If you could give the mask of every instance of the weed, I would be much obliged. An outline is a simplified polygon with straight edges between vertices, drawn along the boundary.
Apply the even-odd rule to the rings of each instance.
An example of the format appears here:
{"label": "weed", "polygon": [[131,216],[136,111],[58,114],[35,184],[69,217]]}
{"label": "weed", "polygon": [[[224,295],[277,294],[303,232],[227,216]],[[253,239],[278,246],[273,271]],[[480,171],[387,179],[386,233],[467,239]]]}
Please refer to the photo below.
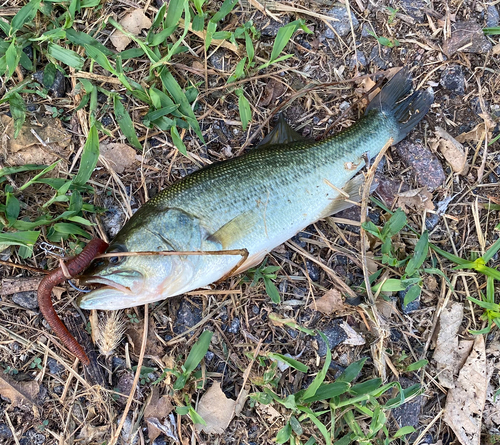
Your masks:
{"label": "weed", "polygon": [[273,303],[279,304],[281,300],[279,292],[272,280],[277,278],[276,272],[281,268],[278,266],[266,266],[264,261],[262,265],[257,268],[249,269],[246,273],[251,281],[251,286],[256,286],[260,280],[264,281],[266,292],[270,298]]}
{"label": "weed", "polygon": [[391,48],[395,47],[400,46],[400,42],[397,39],[393,38],[389,38],[381,36],[380,37],[376,35],[373,31],[368,29],[367,32],[377,40],[380,45],[385,46]]}

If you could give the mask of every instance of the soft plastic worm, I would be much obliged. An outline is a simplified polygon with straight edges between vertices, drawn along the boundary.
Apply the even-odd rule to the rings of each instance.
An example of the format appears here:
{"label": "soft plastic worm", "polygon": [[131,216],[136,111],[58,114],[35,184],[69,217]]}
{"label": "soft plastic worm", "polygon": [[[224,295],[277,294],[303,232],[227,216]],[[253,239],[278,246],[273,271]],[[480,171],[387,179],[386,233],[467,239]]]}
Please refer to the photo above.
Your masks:
{"label": "soft plastic worm", "polygon": [[[89,365],[90,361],[81,345],[77,341],[71,334],[58,316],[54,309],[51,298],[52,288],[63,282],[66,278],[61,266],[48,274],[42,280],[38,288],[38,302],[40,310],[50,326],[66,347],[85,365]],[[65,263],[66,268],[70,276],[75,276],[83,272],[96,256],[104,253],[108,246],[108,244],[100,239],[92,239],[85,247],[80,254]]]}

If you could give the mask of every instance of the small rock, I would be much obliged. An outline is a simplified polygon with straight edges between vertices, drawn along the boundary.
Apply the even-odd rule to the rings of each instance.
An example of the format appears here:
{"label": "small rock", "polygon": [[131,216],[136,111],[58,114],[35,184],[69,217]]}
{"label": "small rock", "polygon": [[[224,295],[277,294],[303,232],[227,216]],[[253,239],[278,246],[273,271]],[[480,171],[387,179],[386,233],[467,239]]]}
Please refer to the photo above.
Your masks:
{"label": "small rock", "polygon": [[239,332],[241,323],[239,318],[237,317],[235,317],[231,322],[231,323],[227,331],[228,332],[232,334],[236,334]]}
{"label": "small rock", "polygon": [[46,436],[45,435],[38,432],[33,428],[30,428],[30,429],[26,431],[20,439],[19,442],[20,445],[40,445],[44,444],[46,440]]}
{"label": "small rock", "polygon": [[308,260],[306,262],[306,266],[307,272],[311,281],[315,282],[319,282],[320,278],[320,272],[318,266]]}
{"label": "small rock", "polygon": [[[116,387],[115,391],[123,395],[117,400],[121,403],[126,403],[127,398],[131,391],[134,379],[134,373],[127,371],[122,374],[119,379]],[[138,400],[142,400],[143,395],[139,385],[136,387],[135,396]]]}
{"label": "small rock", "polygon": [[113,356],[112,361],[112,369],[115,371],[119,369],[125,369],[126,367],[126,363],[125,359],[121,358],[117,356]]}
{"label": "small rock", "polygon": [[375,193],[383,200],[388,207],[392,207],[394,203],[397,198],[398,193],[408,191],[410,187],[402,181],[389,179],[381,176],[377,179],[379,179],[378,186]]}
{"label": "small rock", "polygon": [[105,213],[101,216],[101,220],[103,224],[104,228],[110,237],[110,239],[114,238],[119,231],[123,225],[125,221],[125,213],[121,206],[117,205],[116,201],[110,196],[105,196],[103,199],[103,207],[107,209]]}
{"label": "small rock", "polygon": [[207,351],[207,353],[205,355],[205,360],[209,362],[209,361],[213,360],[213,359],[215,356],[216,355],[212,352],[211,351]]}
{"label": "small rock", "polygon": [[367,23],[364,23],[362,26],[361,33],[361,37],[363,38],[370,37],[374,37],[369,33],[374,33],[375,31],[371,25]]}
{"label": "small rock", "polygon": [[485,36],[482,30],[482,26],[473,21],[465,21],[452,24],[451,37],[443,43],[443,51],[449,56],[451,56],[460,50],[461,52],[482,54],[487,52],[492,48],[492,44],[490,42]]}
{"label": "small rock", "polygon": [[11,429],[10,429],[6,423],[0,423],[0,439],[9,439],[13,437]]}
{"label": "small rock", "polygon": [[357,60],[355,55],[352,55],[352,56],[349,62],[349,67],[351,70],[355,68],[356,64],[360,67],[366,67],[368,63],[365,54],[361,51],[357,51]]}
{"label": "small rock", "polygon": [[47,362],[49,368],[49,372],[52,374],[57,375],[61,373],[65,370],[65,367],[56,360],[52,358],[48,357]]}
{"label": "small rock", "polygon": [[486,17],[486,27],[488,28],[492,27],[496,27],[499,25],[500,19],[500,15],[496,6],[492,5],[487,6]]}
{"label": "small rock", "polygon": [[105,114],[100,120],[102,124],[103,125],[107,127],[115,124],[113,120],[109,114]]}
{"label": "small rock", "polygon": [[[331,27],[326,27],[326,30],[324,34],[325,38],[333,39],[337,38],[336,32],[341,38],[345,36],[351,32],[351,28],[348,11],[344,6],[337,6],[328,11],[327,15],[338,20],[328,22]],[[354,30],[359,26],[359,22],[353,13],[351,11],[351,17]],[[334,33],[331,28],[336,31]]]}
{"label": "small rock", "polygon": [[336,380],[345,370],[345,367],[333,361],[332,361],[329,366],[329,370],[333,370],[333,376]]}
{"label": "small rock", "polygon": [[375,45],[372,49],[369,56],[369,61],[373,63],[376,66],[381,69],[386,69],[389,65],[391,52],[391,48],[384,46]]}
{"label": "small rock", "polygon": [[[343,319],[336,319],[332,321],[322,329],[323,334],[327,337],[330,350],[334,349],[338,345],[347,339],[347,335],[345,331],[341,326]],[[326,344],[318,334],[315,338],[318,343],[318,353],[321,357],[326,356],[327,348]]]}
{"label": "small rock", "polygon": [[424,8],[427,6],[425,1],[420,0],[401,0],[400,3],[402,10],[411,17],[417,21],[421,23],[424,21],[425,17]]}
{"label": "small rock", "polygon": [[404,305],[404,300],[406,295],[409,288],[408,288],[404,291],[400,291],[398,292],[398,296],[402,310],[403,314],[408,314],[417,310],[420,309],[420,297],[406,305]]}
{"label": "small rock", "polygon": [[231,58],[229,52],[223,48],[219,48],[210,56],[209,60],[213,67],[218,70],[224,72],[228,72],[232,70]]}
{"label": "small rock", "polygon": [[260,310],[259,306],[255,305],[253,305],[252,308],[252,313],[256,315],[258,315],[260,311]]}
{"label": "small rock", "polygon": [[[409,401],[405,402],[404,404],[392,410],[391,413],[398,426],[398,428],[406,426],[412,426],[417,428],[419,424],[420,413],[422,405],[422,396],[420,395]],[[420,383],[407,378],[401,377],[399,381],[403,389],[408,388],[413,385],[418,383]]]}
{"label": "small rock", "polygon": [[33,78],[38,82],[48,89],[49,92],[53,94],[54,97],[63,97],[66,91],[66,87],[65,76],[57,69],[55,73],[53,82],[49,84],[46,83],[46,78],[44,79],[44,70],[39,70],[33,74]]}
{"label": "small rock", "polygon": [[465,78],[463,72],[462,67],[458,65],[448,65],[443,71],[441,75],[440,84],[449,91],[459,95],[465,95]]}
{"label": "small rock", "polygon": [[288,16],[281,16],[281,23],[261,14],[262,17],[254,20],[254,24],[256,28],[260,31],[262,36],[269,37],[276,37],[277,34],[280,28],[288,24],[290,20]]}
{"label": "small rock", "polygon": [[182,300],[181,304],[177,312],[173,330],[175,334],[181,334],[201,321],[202,317],[202,311],[201,306],[195,305],[187,300]]}
{"label": "small rock", "polygon": [[398,154],[406,165],[411,167],[415,172],[418,183],[422,187],[426,186],[429,190],[433,190],[442,185],[446,178],[442,165],[434,154],[427,148],[420,144],[411,142],[407,140],[403,140],[396,145],[396,149]]}
{"label": "small rock", "polygon": [[303,239],[307,239],[311,237],[311,233],[303,231],[298,233],[290,240],[302,248],[304,248],[307,246],[307,242]]}
{"label": "small rock", "polygon": [[33,310],[38,308],[37,293],[36,291],[26,291],[24,292],[20,292],[12,295],[12,301],[22,307]]}

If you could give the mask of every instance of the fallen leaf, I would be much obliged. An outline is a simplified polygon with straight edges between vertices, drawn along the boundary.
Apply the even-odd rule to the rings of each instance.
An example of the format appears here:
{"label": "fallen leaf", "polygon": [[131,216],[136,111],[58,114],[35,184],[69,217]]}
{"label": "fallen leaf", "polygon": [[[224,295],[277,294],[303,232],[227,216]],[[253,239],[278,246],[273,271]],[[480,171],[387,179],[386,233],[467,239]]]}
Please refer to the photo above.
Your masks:
{"label": "fallen leaf", "polygon": [[[149,29],[152,24],[151,20],[145,15],[143,9],[135,9],[126,13],[124,17],[119,22],[125,30],[136,36],[140,33],[142,29]],[[118,30],[114,30],[116,31],[111,35],[110,39],[117,51],[123,51],[131,41],[131,39]]]}
{"label": "fallen leaf", "polygon": [[341,294],[338,290],[334,289],[330,289],[320,298],[312,302],[309,306],[312,309],[321,312],[326,315],[329,315],[335,312],[339,312],[344,310],[344,305]]}
{"label": "fallen leaf", "polygon": [[410,210],[415,210],[419,212],[425,209],[430,210],[434,210],[435,207],[432,201],[432,194],[428,191],[427,187],[422,187],[424,188],[420,188],[398,193],[396,206],[399,206],[407,214]]}
{"label": "fallen leaf", "polygon": [[262,96],[259,101],[259,105],[263,106],[267,106],[274,103],[278,99],[286,92],[286,87],[282,83],[277,81],[271,78],[266,85]]}
{"label": "fallen leaf", "polygon": [[356,346],[360,345],[364,345],[366,342],[362,335],[361,335],[352,328],[347,322],[343,321],[341,325],[341,327],[345,332],[347,335],[347,339],[342,342],[342,344]]}
{"label": "fallen leaf", "polygon": [[40,389],[39,384],[35,381],[24,381],[18,382],[11,379],[6,373],[0,373],[0,395],[9,400],[13,406],[25,410],[29,410],[35,407],[36,405],[35,399],[39,393]]}
{"label": "fallen leaf", "polygon": [[486,355],[484,339],[483,335],[478,335],[475,339],[473,348],[463,367],[460,371],[455,387],[449,390],[447,397],[445,408],[444,420],[453,430],[462,445],[479,445],[481,442],[481,429],[483,410],[485,405],[487,388],[488,383],[486,365]]}
{"label": "fallen leaf", "polygon": [[228,398],[221,389],[220,384],[221,383],[215,382],[201,398],[198,406],[197,413],[203,418],[207,425],[196,424],[197,431],[202,431],[208,434],[220,434],[224,432],[235,414],[236,405],[236,401]]}
{"label": "fallen leaf", "polygon": [[467,163],[467,154],[462,144],[459,142],[448,133],[440,127],[436,127],[436,133],[440,139],[438,147],[445,158],[452,168],[454,172],[463,175],[467,174],[469,167]]}
{"label": "fallen leaf", "polygon": [[278,419],[282,417],[282,416],[271,404],[267,405],[257,404],[256,409],[264,415],[266,416],[266,419],[269,425],[273,423]]}
{"label": "fallen leaf", "polygon": [[117,173],[122,173],[136,162],[137,153],[135,149],[125,144],[119,143],[100,144],[100,154],[113,170]]}
{"label": "fallen leaf", "polygon": [[83,427],[77,436],[79,440],[78,443],[80,444],[89,445],[99,443],[103,443],[107,434],[109,433],[109,426],[107,425],[96,427],[88,423],[84,423]]}
{"label": "fallen leaf", "polygon": [[159,390],[157,386],[153,386],[151,396],[144,412],[144,417],[148,425],[148,434],[151,444],[162,433],[164,433],[164,427],[163,422],[172,411],[173,407],[170,396],[166,395],[159,397]]}
{"label": "fallen leaf", "polygon": [[440,316],[435,349],[433,358],[436,362],[436,367],[438,371],[438,378],[441,385],[447,388],[453,388],[455,385],[455,377],[469,354],[472,347],[473,341],[469,340],[465,340],[459,341],[458,334],[463,318],[463,305],[459,303],[453,303],[451,306],[444,308]]}
{"label": "fallen leaf", "polygon": [[476,143],[484,140],[486,130],[486,126],[484,122],[482,122],[468,132],[462,133],[455,138],[459,143],[470,142],[474,142]]}
{"label": "fallen leaf", "polygon": [[[152,356],[158,357],[164,355],[164,349],[162,344],[158,340],[156,336],[156,326],[153,320],[150,318],[148,327],[148,331],[146,347],[146,354]],[[143,323],[142,321],[139,323],[130,323],[128,328],[126,332],[127,337],[129,338],[132,345],[132,349],[134,353],[138,355],[141,348],[142,343],[143,329]]]}
{"label": "fallen leaf", "polygon": [[[6,135],[6,143],[1,144],[4,158],[6,164],[12,166],[31,164],[47,165],[52,163],[61,158],[67,158],[69,155],[67,148],[71,141],[71,136],[62,125],[60,120],[49,117],[38,117],[35,123],[26,121],[22,127],[17,138],[14,138],[14,130],[13,119],[6,115],[0,116],[0,134]],[[45,148],[30,130],[34,130],[39,137],[44,141],[47,146]]]}

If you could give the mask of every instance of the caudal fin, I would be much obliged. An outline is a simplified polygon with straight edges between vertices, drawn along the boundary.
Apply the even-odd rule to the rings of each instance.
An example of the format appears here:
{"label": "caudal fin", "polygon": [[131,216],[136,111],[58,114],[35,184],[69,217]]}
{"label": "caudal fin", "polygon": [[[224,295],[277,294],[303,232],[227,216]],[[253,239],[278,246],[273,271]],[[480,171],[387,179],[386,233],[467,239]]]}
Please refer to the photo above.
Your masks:
{"label": "caudal fin", "polygon": [[422,90],[411,93],[413,85],[411,76],[406,67],[400,70],[382,89],[376,97],[371,101],[366,110],[365,114],[367,114],[372,110],[379,110],[384,114],[391,118],[395,119],[398,125],[398,131],[394,138],[393,145],[405,138],[408,133],[420,122],[428,111],[434,99],[434,95],[432,89]]}

